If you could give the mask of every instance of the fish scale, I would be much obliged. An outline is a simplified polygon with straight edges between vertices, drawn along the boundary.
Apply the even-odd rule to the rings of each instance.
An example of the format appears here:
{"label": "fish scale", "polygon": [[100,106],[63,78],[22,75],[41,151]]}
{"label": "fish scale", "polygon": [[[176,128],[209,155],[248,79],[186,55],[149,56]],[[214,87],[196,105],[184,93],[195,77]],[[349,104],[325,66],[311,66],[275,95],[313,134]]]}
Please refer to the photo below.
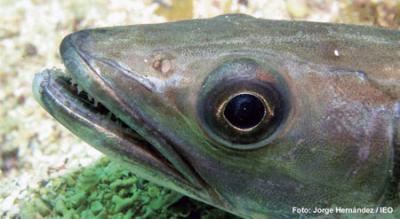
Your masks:
{"label": "fish scale", "polygon": [[[200,19],[167,23],[89,29],[70,34],[61,42],[60,51],[67,73],[62,76],[50,70],[36,75],[33,85],[33,91],[37,100],[48,112],[76,135],[114,159],[126,163],[136,174],[153,182],[242,217],[251,219],[266,218],[318,217],[339,209],[335,214],[366,210],[376,211],[388,207],[399,213],[399,189],[400,65],[400,32],[376,27],[308,22],[263,20],[244,15],[225,15],[209,19]],[[386,216],[381,212],[374,212],[373,216]],[[78,84],[73,86],[64,86],[72,78],[70,84]]]}

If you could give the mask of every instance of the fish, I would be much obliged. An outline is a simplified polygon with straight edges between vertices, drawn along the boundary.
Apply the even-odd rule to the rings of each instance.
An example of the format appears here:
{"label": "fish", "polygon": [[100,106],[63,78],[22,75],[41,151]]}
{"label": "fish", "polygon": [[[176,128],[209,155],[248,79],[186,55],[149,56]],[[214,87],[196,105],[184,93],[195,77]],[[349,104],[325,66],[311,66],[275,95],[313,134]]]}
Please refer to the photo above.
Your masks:
{"label": "fish", "polygon": [[35,75],[33,83],[33,94],[42,107],[58,121],[76,135],[113,159],[122,162],[134,173],[155,183],[243,218],[274,218],[313,217],[323,214],[312,209],[346,208],[397,209],[399,201],[400,163],[400,31],[366,26],[298,21],[267,20],[246,15],[234,14],[205,19],[198,19],[156,24],[142,24],[81,30],[64,37],[60,47],[60,53],[66,70],[46,69]]}

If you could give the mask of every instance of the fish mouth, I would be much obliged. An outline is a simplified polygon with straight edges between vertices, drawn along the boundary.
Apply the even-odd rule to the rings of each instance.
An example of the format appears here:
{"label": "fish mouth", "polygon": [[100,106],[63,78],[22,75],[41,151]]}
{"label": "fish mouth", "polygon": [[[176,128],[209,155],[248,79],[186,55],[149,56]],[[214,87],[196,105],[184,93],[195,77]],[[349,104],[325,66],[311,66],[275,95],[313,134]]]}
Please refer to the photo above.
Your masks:
{"label": "fish mouth", "polygon": [[[100,90],[107,91],[112,90],[98,74],[92,68],[91,61],[87,60],[88,56],[82,53],[72,42],[71,37],[67,37],[62,43],[61,52],[67,72],[55,69],[46,69],[35,75],[33,86],[33,92],[36,99],[52,116],[72,132],[102,152],[117,160],[128,164],[130,169],[139,176],[204,202],[215,203],[216,198],[209,190],[205,182],[195,172],[188,162],[183,159],[179,153],[173,150],[166,139],[158,139],[158,142],[169,149],[163,151],[154,145],[153,137],[161,138],[152,134],[156,133],[155,129],[147,128],[144,138],[142,129],[140,134],[136,129],[144,119],[137,113],[128,113],[129,115],[122,118],[120,111],[116,112],[116,108],[124,108],[124,104],[118,99],[117,94],[111,92],[106,95],[93,90],[88,82],[96,84]],[[102,95],[107,96],[107,101],[103,101]],[[126,122],[128,116],[130,121]],[[110,103],[110,99],[115,101]]]}
{"label": "fish mouth", "polygon": [[172,176],[180,181],[185,182],[186,180],[162,154],[153,148],[151,144],[114,114],[110,110],[80,87],[71,76],[57,69],[46,69],[35,75],[33,86],[34,96],[43,107],[57,120],[74,133],[104,153],[110,155],[111,158],[116,158],[140,167],[144,171],[158,169],[163,176],[160,177]]}

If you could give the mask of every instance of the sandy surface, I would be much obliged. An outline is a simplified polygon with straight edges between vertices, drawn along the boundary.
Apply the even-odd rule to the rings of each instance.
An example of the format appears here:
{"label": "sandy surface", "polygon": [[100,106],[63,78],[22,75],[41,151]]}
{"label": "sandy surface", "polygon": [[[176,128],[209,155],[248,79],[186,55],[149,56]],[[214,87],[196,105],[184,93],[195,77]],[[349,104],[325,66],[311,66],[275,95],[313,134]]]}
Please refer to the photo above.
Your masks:
{"label": "sandy surface", "polygon": [[191,1],[161,0],[130,1],[126,0],[113,1],[109,0],[90,1],[22,0],[17,1],[7,0],[0,0],[0,143],[0,217],[12,217],[18,215],[20,200],[26,196],[30,188],[35,188],[38,182],[61,175],[75,169],[92,163],[102,155],[91,147],[74,136],[48,115],[34,100],[31,93],[31,83],[35,72],[45,68],[54,67],[63,68],[58,52],[58,46],[65,35],[74,31],[90,27],[163,22],[170,20],[211,17],[225,13],[245,13],[258,17],[274,19],[299,19],[317,21],[371,24],[399,28],[400,1],[369,1],[357,0],[351,5],[346,1],[283,1],[239,0],[207,1],[195,0]]}

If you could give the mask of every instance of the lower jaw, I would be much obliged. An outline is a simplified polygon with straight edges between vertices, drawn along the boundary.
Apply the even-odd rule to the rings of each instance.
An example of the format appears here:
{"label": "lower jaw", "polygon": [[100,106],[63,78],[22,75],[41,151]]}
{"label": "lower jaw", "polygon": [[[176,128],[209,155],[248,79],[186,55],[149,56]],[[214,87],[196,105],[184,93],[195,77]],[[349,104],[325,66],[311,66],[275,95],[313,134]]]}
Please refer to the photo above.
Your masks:
{"label": "lower jaw", "polygon": [[89,100],[87,94],[83,91],[77,94],[77,87],[71,84],[71,79],[64,73],[59,70],[45,70],[35,76],[33,88],[34,95],[37,100],[52,116],[73,133],[113,159],[128,164],[130,169],[133,169],[136,174],[151,181],[160,183],[176,190],[183,186],[189,189],[189,185],[176,186],[174,182],[181,182],[186,184],[186,180],[182,178],[179,172],[165,158],[137,133],[125,124],[100,103],[95,104],[95,100]]}

